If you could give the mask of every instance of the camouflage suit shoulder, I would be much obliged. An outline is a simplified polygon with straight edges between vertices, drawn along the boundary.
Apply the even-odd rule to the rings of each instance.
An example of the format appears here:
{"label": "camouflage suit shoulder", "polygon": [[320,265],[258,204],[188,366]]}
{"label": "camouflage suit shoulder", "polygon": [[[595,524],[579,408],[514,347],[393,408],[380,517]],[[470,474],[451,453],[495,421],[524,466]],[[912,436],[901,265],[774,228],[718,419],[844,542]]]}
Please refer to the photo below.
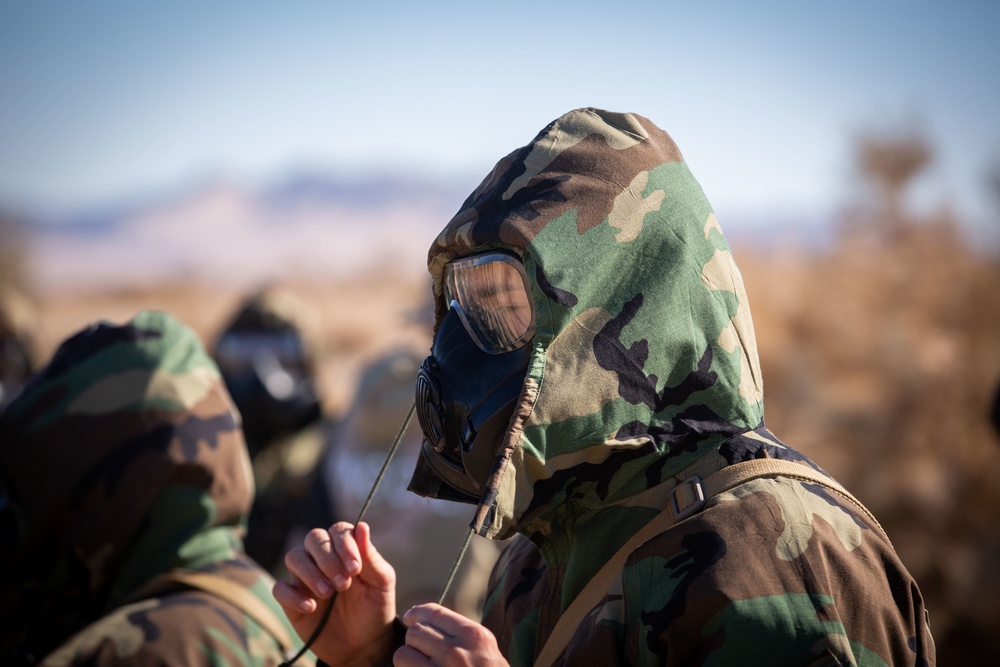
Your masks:
{"label": "camouflage suit shoulder", "polygon": [[[573,633],[560,665],[913,665],[919,667],[934,664],[934,644],[927,626],[921,593],[879,526],[861,508],[821,485],[783,477],[751,480],[709,501],[702,511],[657,535],[631,553],[602,600]],[[547,608],[547,599],[564,599],[567,593],[562,584],[568,570],[547,567],[542,548],[524,538],[506,552],[493,574],[485,624],[501,630],[498,639],[514,663],[532,665],[562,609]],[[600,530],[593,526],[572,532],[572,542],[582,545],[596,541]],[[652,505],[665,505],[668,499],[653,493],[646,495]],[[785,457],[808,463],[788,449]],[[710,467],[702,465],[698,473],[709,474]]]}
{"label": "camouflage suit shoulder", "polygon": [[[273,635],[243,609],[218,596],[201,590],[174,586],[175,590],[154,595],[123,605],[83,630],[42,661],[42,667],[73,667],[77,666],[110,667],[153,664],[168,667],[218,667],[277,666],[289,656]],[[245,556],[237,556],[207,570],[243,587],[270,609],[275,619],[283,619],[283,615],[273,602],[271,577]],[[304,667],[315,664],[310,655],[295,663]],[[284,635],[295,636],[289,627]]]}

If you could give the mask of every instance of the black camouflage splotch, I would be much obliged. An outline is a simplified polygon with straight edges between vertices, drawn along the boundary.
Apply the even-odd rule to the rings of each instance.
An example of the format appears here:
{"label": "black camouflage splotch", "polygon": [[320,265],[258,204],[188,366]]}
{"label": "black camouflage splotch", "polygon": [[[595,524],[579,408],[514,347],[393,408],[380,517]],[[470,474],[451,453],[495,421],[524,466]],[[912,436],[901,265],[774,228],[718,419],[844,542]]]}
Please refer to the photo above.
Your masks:
{"label": "black camouflage splotch", "polygon": [[[129,612],[126,616],[127,621],[134,626],[140,628],[143,634],[143,637],[146,642],[151,642],[160,638],[161,634],[159,626],[149,618],[147,610]],[[166,606],[166,600],[164,600],[162,606]]]}
{"label": "black camouflage splotch", "polygon": [[470,235],[473,244],[478,245],[490,242],[500,237],[501,229],[510,218],[517,217],[530,221],[538,218],[540,213],[534,204],[542,201],[558,203],[565,203],[568,199],[558,187],[570,178],[562,176],[544,179],[529,186],[518,189],[510,199],[495,198],[481,208],[477,206],[478,220],[471,228]]}
{"label": "black camouflage splotch", "polygon": [[660,412],[669,406],[682,405],[696,391],[708,389],[716,383],[718,376],[711,368],[712,360],[712,348],[708,345],[696,368],[676,387],[665,387],[660,393],[655,390],[659,378],[655,375],[646,375],[643,370],[648,356],[648,341],[644,339],[636,341],[627,350],[620,340],[621,332],[636,315],[643,304],[644,298],[641,292],[624,305],[620,313],[606,323],[595,337],[593,345],[596,360],[603,369],[615,372],[618,377],[618,391],[622,398],[635,405],[644,404],[655,412]]}
{"label": "black camouflage splotch", "polygon": [[557,495],[565,495],[564,502],[587,495],[582,492],[578,493],[574,490],[586,484],[596,483],[595,493],[602,500],[607,497],[611,480],[621,468],[631,461],[641,459],[654,451],[655,445],[650,442],[638,448],[616,450],[602,463],[584,463],[565,469],[555,471],[551,477],[536,483],[529,508],[525,511],[525,516],[529,516],[536,507],[546,507],[553,503]]}
{"label": "black camouflage splotch", "polygon": [[237,639],[241,645],[246,645],[247,634],[246,627],[239,622],[242,618],[242,613],[238,612],[234,614],[235,609],[231,604],[204,592],[198,591],[193,592],[185,590],[172,594],[162,595],[157,606],[132,612],[128,616],[128,621],[143,629],[147,641],[151,641],[160,637],[160,631],[155,621],[149,617],[174,607],[182,608],[187,607],[208,609],[215,613],[229,629],[233,637]]}
{"label": "black camouflage splotch", "polygon": [[646,633],[648,649],[655,654],[659,651],[658,639],[674,620],[682,616],[685,611],[687,594],[691,585],[699,576],[724,557],[727,551],[725,541],[718,533],[705,531],[685,535],[681,542],[682,552],[667,561],[663,568],[672,571],[671,578],[681,578],[672,595],[662,608],[645,612],[640,615],[640,619],[644,625],[651,628],[651,632]]}
{"label": "black camouflage splotch", "polygon": [[504,603],[505,607],[509,607],[517,598],[532,592],[546,571],[546,567],[527,567],[520,570],[521,576],[517,584],[511,590]]}
{"label": "black camouflage splotch", "polygon": [[34,384],[41,383],[36,375],[36,379],[29,383],[17,398],[16,398],[0,412],[0,442],[13,438],[11,434],[23,431],[26,426],[37,422],[41,416],[61,403],[69,393],[69,388],[63,384],[57,384],[47,390],[42,390],[38,397],[25,405],[26,401],[20,399],[29,394],[26,389],[34,389]]}
{"label": "black camouflage splotch", "polygon": [[[164,424],[122,442],[104,456],[96,460],[75,486],[72,493],[72,500],[77,503],[96,486],[103,482],[106,495],[113,495],[120,481],[136,460],[151,452],[163,456],[174,439],[178,440],[186,461],[195,461],[200,442],[213,449],[218,448],[220,435],[234,430],[238,427],[231,414],[225,413],[207,418],[190,416],[178,425]],[[194,469],[189,472],[200,478],[186,480],[206,487],[210,481],[206,470]]]}
{"label": "black camouflage splotch", "polygon": [[693,452],[707,438],[720,435],[731,436],[741,433],[744,429],[727,421],[719,416],[706,405],[694,405],[677,414],[670,422],[662,424],[649,424],[642,421],[634,421],[622,426],[614,437],[618,440],[627,440],[645,435],[649,436],[659,449],[665,450],[665,456],[653,462],[654,467],[661,466],[670,459],[686,452]]}
{"label": "black camouflage splotch", "polygon": [[524,161],[530,155],[536,142],[552,129],[557,121],[554,120],[544,127],[535,137],[532,141],[512,153],[513,159],[498,182],[481,192],[473,191],[464,201],[458,211],[463,211],[473,209],[480,210],[484,203],[500,199],[513,182],[527,171]]}
{"label": "black camouflage splotch", "polygon": [[728,464],[733,464],[761,458],[769,458],[804,463],[818,471],[823,472],[817,465],[804,455],[785,445],[762,424],[752,430],[766,440],[781,444],[773,444],[741,434],[736,435],[725,442],[720,447],[719,452]]}
{"label": "black camouflage splotch", "polygon": [[51,381],[73,368],[82,360],[95,354],[103,349],[122,342],[134,342],[162,337],[162,333],[156,330],[142,329],[131,323],[124,325],[117,325],[102,322],[92,324],[68,339],[59,347],[51,360],[37,378],[38,381]]}
{"label": "black camouflage splotch", "polygon": [[558,288],[551,284],[540,265],[537,265],[535,273],[536,283],[545,295],[558,304],[570,308],[575,307],[578,302],[578,297],[574,294],[565,290]]}
{"label": "black camouflage splotch", "polygon": [[56,383],[47,390],[39,390],[39,386],[53,382],[84,360],[115,344],[134,342],[162,337],[162,332],[138,327],[131,323],[122,326],[101,322],[92,324],[65,340],[58,348],[49,362],[27,382],[20,395],[27,396],[40,391],[24,409],[24,401],[14,401],[0,413],[0,436],[7,429],[17,430],[24,424],[35,423],[41,415],[61,403],[69,392],[69,387]]}

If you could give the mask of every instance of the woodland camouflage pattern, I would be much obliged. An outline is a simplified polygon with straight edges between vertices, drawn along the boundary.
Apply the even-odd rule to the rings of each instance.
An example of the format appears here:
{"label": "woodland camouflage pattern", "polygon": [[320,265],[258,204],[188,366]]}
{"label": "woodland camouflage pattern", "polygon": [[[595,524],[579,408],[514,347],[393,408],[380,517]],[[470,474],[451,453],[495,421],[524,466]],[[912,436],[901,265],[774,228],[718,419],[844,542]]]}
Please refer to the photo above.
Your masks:
{"label": "woodland camouflage pattern", "polygon": [[[704,477],[730,464],[769,456],[819,468],[771,434],[764,425],[762,380],[749,308],[742,280],[714,213],[671,138],[642,116],[582,108],[555,120],[528,145],[502,159],[437,238],[428,255],[439,323],[446,307],[441,298],[443,267],[452,259],[492,249],[510,250],[522,257],[531,285],[537,325],[527,377],[488,495],[474,525],[486,537],[503,538],[519,532],[495,568],[483,618],[513,665],[531,665],[562,611],[625,540],[666,506],[669,489],[693,473]],[[567,665],[934,665],[935,656],[919,590],[883,534],[856,505],[818,485],[781,477],[754,480],[716,498],[701,512],[661,534],[634,552],[606,598],[577,630],[561,661]],[[411,488],[428,495],[443,493],[418,466]]]}
{"label": "woodland camouflage pattern", "polygon": [[236,607],[207,593],[183,588],[151,597],[136,593],[158,574],[177,568],[215,572],[247,588],[285,620],[270,591],[274,581],[243,553],[241,537],[254,490],[238,416],[213,364],[192,331],[164,313],[142,312],[124,326],[98,323],[69,338],[0,419],[0,475],[10,501],[4,514],[3,615],[2,664],[17,664],[10,652],[30,653],[45,665],[276,665],[284,659],[276,641]]}

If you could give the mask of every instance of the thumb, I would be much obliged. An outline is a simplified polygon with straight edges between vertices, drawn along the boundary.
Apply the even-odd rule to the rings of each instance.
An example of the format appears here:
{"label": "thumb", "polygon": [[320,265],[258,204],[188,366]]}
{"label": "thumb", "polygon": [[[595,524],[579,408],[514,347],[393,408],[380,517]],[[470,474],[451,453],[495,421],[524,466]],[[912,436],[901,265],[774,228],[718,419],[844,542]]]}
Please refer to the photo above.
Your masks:
{"label": "thumb", "polygon": [[371,529],[368,523],[359,522],[354,531],[354,536],[359,548],[361,557],[365,565],[358,577],[368,585],[377,588],[386,589],[395,587],[396,576],[394,568],[378,551],[371,540]]}

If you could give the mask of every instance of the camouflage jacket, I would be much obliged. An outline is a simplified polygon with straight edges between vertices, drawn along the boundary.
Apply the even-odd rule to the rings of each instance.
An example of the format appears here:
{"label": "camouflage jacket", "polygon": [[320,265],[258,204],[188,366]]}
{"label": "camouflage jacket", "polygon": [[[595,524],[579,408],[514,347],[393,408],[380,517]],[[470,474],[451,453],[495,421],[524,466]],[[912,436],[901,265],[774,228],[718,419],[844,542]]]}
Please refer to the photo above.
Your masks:
{"label": "camouflage jacket", "polygon": [[275,638],[240,608],[211,593],[178,585],[149,588],[162,574],[178,570],[211,572],[244,590],[272,610],[291,637],[296,637],[270,592],[274,580],[243,553],[241,538],[254,491],[248,456],[237,415],[216,368],[192,331],[164,313],[142,312],[124,326],[98,323],[69,338],[0,418],[0,478],[5,495],[2,517],[2,614],[5,621],[0,642],[2,664],[87,665],[276,665],[285,658]]}
{"label": "camouflage jacket", "polygon": [[[742,279],[715,215],[671,138],[644,117],[582,108],[555,120],[529,144],[501,160],[438,237],[428,254],[439,323],[446,309],[441,297],[443,267],[451,259],[491,249],[507,249],[521,256],[530,279],[536,322],[528,374],[487,495],[474,524],[483,536],[500,538],[519,533],[494,570],[483,619],[512,665],[531,665],[563,610],[617,549],[664,507],[671,487],[691,474],[706,475],[740,461],[771,456],[819,468],[771,434],[764,425],[762,379],[749,307]],[[879,528],[858,507],[818,485],[781,477],[755,480],[712,499],[702,511],[636,549],[603,600],[578,627],[561,661],[565,665],[685,665],[934,664],[934,651],[919,590]],[[427,495],[445,494],[418,465],[412,488]]]}

